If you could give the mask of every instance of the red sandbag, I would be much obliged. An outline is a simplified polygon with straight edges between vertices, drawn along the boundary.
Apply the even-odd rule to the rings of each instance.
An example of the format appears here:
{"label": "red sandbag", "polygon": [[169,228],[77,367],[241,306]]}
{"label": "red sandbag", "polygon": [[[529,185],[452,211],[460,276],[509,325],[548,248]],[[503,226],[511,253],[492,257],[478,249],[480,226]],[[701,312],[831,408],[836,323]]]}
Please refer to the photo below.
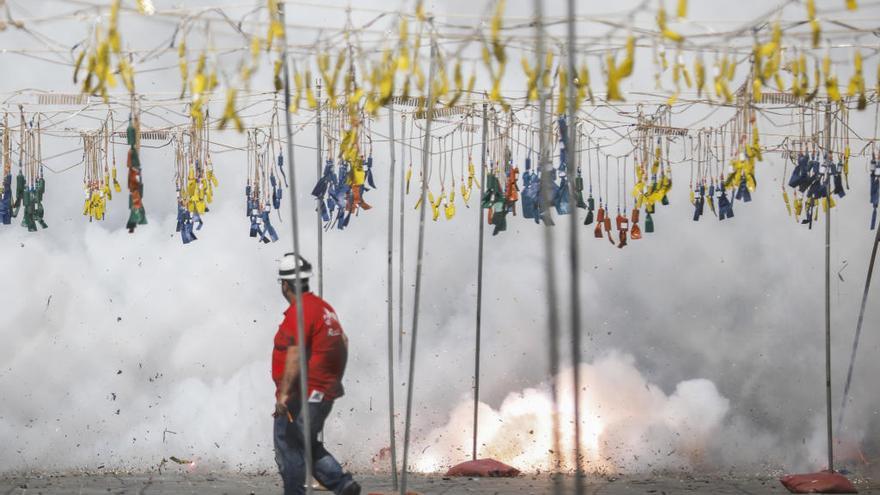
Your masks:
{"label": "red sandbag", "polygon": [[448,476],[479,477],[515,477],[519,475],[520,471],[508,465],[493,459],[476,459],[478,460],[466,461],[450,468],[446,474]]}
{"label": "red sandbag", "polygon": [[859,493],[848,479],[842,475],[838,473],[830,471],[820,471],[822,472],[813,473],[790,475],[785,476],[780,479],[781,483],[788,489],[790,493],[831,493],[835,494],[852,493]]}

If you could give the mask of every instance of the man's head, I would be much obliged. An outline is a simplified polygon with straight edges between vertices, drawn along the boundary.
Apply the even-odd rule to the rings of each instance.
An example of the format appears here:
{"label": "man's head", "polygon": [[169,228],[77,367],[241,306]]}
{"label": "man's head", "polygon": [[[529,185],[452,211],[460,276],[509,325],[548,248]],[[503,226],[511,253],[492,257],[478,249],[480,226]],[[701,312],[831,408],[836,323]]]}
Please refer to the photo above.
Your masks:
{"label": "man's head", "polygon": [[281,285],[282,294],[288,302],[292,302],[295,298],[297,283],[297,270],[299,277],[299,286],[302,293],[309,292],[309,278],[312,274],[312,268],[310,263],[301,256],[298,256],[293,253],[286,253],[281,260],[279,266],[278,278]]}

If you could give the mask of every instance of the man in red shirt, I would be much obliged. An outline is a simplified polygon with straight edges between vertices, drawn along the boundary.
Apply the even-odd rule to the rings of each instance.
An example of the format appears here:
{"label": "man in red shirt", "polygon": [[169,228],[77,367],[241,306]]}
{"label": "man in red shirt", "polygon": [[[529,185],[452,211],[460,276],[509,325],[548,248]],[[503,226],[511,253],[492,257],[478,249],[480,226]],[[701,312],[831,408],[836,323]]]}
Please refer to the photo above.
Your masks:
{"label": "man in red shirt", "polygon": [[[282,294],[290,304],[275,336],[272,358],[272,378],[276,385],[276,406],[274,416],[274,441],[276,461],[284,483],[284,495],[299,495],[305,493],[305,440],[311,443],[313,475],[323,486],[339,495],[360,495],[361,488],[324,447],[318,437],[335,400],[345,393],[341,382],[347,361],[348,342],[334,309],[325,301],[310,291],[308,281],[311,274],[311,265],[303,258],[288,252],[281,260],[279,272]],[[310,422],[310,432],[305,436],[301,407],[299,379],[300,372],[296,307],[296,272],[298,264],[303,309],[305,350],[307,358],[307,400]]]}

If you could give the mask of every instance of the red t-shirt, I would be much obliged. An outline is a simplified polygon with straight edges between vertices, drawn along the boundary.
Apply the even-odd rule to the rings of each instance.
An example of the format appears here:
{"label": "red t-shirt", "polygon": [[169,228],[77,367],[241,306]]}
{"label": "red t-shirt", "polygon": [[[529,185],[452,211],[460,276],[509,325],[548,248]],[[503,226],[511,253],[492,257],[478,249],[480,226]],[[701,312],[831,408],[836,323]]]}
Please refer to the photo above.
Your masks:
{"label": "red t-shirt", "polygon": [[[334,309],[325,301],[311,292],[302,293],[305,329],[306,352],[308,360],[308,393],[310,398],[317,393],[322,394],[324,398],[332,400],[342,396],[344,392],[342,382],[347,360],[347,340]],[[288,347],[297,345],[297,322],[295,300],[284,313],[285,317],[275,335],[272,359],[272,378],[276,385],[276,398],[279,394],[279,386],[284,370]],[[298,396],[300,388],[295,383],[291,392],[292,396]]]}

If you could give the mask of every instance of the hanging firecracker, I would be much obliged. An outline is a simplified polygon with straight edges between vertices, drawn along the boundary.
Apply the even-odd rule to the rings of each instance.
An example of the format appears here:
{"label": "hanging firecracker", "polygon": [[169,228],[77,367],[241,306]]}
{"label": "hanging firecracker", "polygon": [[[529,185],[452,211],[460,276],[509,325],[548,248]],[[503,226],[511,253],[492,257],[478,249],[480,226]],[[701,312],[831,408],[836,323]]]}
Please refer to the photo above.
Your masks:
{"label": "hanging firecracker", "polygon": [[133,233],[138,225],[143,225],[147,224],[146,215],[143,200],[144,189],[143,188],[142,171],[139,153],[140,147],[140,123],[135,108],[132,108],[132,113],[130,113],[128,125],[126,132],[127,143],[129,147],[128,153],[127,164],[129,170],[127,183],[130,194],[129,201],[130,214],[126,226],[130,234]]}
{"label": "hanging firecracker", "polygon": [[16,178],[16,198],[12,210],[12,216],[16,218],[20,210],[23,214],[21,225],[31,232],[38,231],[37,226],[44,228],[49,227],[44,220],[44,208],[42,203],[45,191],[45,181],[42,162],[40,121],[37,115],[36,126],[33,119],[26,124],[22,111],[21,121],[19,164],[19,172]]}
{"label": "hanging firecracker", "polygon": [[[182,243],[187,244],[197,239],[195,232],[200,231],[204,224],[203,217],[209,211],[209,205],[213,202],[214,190],[220,184],[215,174],[210,152],[210,126],[198,126],[195,119],[189,129],[175,136],[175,153],[176,163],[175,186],[177,197],[177,219],[176,232],[180,232]],[[206,114],[204,120],[210,117]]]}
{"label": "hanging firecracker", "polygon": [[8,125],[8,114],[4,114],[4,119],[2,143],[2,176],[0,176],[0,223],[6,225],[10,225],[13,214],[13,205],[11,149],[10,136],[11,132]]}
{"label": "hanging firecracker", "polygon": [[870,226],[871,230],[876,229],[878,201],[880,203],[880,164],[874,151],[872,150],[869,174],[870,174],[870,202],[872,206],[872,212]]}
{"label": "hanging firecracker", "polygon": [[281,187],[276,175],[276,163],[283,164],[283,158],[279,152],[277,159],[274,153],[276,144],[274,132],[271,128],[269,133],[264,133],[264,141],[259,141],[261,131],[248,132],[248,181],[246,187],[246,214],[250,221],[249,235],[264,243],[274,242],[278,240],[278,235],[271,221],[270,214],[273,209],[280,215],[281,197],[282,199]]}

